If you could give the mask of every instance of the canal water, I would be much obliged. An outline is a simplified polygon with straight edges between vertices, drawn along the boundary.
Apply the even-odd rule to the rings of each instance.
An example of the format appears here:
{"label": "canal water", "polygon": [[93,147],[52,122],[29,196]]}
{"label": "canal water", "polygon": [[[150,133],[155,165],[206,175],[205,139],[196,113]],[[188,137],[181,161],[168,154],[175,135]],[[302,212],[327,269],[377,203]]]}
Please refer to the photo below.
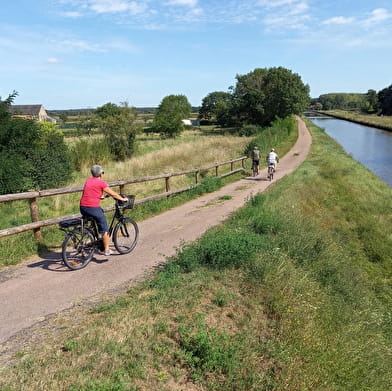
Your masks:
{"label": "canal water", "polygon": [[310,120],[317,126],[325,130],[326,133],[337,141],[344,148],[346,152],[351,154],[354,158],[368,168],[390,186],[392,187],[392,132],[377,129],[343,120],[327,117],[309,117]]}

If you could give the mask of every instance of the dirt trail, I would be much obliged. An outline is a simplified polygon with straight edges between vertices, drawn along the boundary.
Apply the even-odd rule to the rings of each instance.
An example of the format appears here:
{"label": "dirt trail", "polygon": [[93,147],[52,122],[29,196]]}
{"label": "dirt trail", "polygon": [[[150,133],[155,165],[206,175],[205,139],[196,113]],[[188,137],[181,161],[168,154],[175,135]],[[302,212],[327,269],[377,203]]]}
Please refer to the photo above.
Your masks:
{"label": "dirt trail", "polygon": [[[55,254],[49,258],[43,258],[1,271],[0,278],[0,356],[9,350],[8,345],[19,335],[24,334],[30,329],[39,328],[46,318],[63,310],[72,308],[85,301],[116,289],[125,283],[141,279],[150,270],[165,261],[166,257],[174,255],[176,250],[184,242],[194,241],[211,227],[217,225],[227,218],[231,213],[242,206],[251,195],[265,190],[272,183],[266,180],[266,171],[264,168],[256,178],[246,178],[226,186],[218,191],[201,197],[140,223],[140,240],[134,251],[127,255],[114,255],[110,257],[99,255],[84,269],[77,271],[70,271],[61,264],[61,254]],[[298,118],[299,136],[295,145],[281,160],[273,182],[292,172],[304,161],[310,149],[311,137],[302,119]]]}

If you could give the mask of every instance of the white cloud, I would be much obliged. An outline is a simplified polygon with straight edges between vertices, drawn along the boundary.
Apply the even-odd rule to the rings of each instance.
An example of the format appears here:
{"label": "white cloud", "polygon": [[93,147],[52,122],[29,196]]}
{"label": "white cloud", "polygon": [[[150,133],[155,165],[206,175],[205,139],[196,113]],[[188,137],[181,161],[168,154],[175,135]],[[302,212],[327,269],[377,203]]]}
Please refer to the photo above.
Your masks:
{"label": "white cloud", "polygon": [[259,5],[264,6],[268,8],[270,8],[284,6],[292,4],[298,2],[298,0],[260,0],[256,3]]}
{"label": "white cloud", "polygon": [[321,23],[328,25],[342,25],[351,24],[354,20],[354,18],[350,17],[337,16],[326,20],[323,22]]}
{"label": "white cloud", "polygon": [[49,58],[45,61],[48,63],[55,64],[60,62],[61,61],[57,58],[53,57]]}
{"label": "white cloud", "polygon": [[392,18],[392,14],[387,10],[383,8],[379,8],[372,11],[369,18],[365,20],[365,24],[368,25],[376,24],[387,20],[391,18]]}
{"label": "white cloud", "polygon": [[182,6],[183,5],[187,6],[194,7],[197,5],[198,0],[170,0],[165,3],[168,5],[178,5]]}
{"label": "white cloud", "polygon": [[82,16],[82,13],[81,13],[77,11],[66,11],[68,12],[63,12],[62,15],[66,16],[64,17],[73,18],[78,18]]}
{"label": "white cloud", "polygon": [[133,14],[143,13],[146,9],[146,4],[142,2],[131,1],[127,0],[93,0],[88,3],[87,7],[93,11],[97,13],[113,13],[130,12]]}

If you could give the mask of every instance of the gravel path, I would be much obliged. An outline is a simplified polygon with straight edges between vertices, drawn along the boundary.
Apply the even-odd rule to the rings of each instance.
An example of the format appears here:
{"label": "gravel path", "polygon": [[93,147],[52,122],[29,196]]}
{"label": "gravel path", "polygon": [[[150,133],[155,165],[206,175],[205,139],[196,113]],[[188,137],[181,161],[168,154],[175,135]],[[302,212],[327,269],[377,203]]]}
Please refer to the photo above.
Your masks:
{"label": "gravel path", "polygon": [[[206,230],[221,223],[234,211],[244,205],[250,196],[263,191],[272,184],[266,178],[266,168],[255,178],[249,177],[228,185],[213,193],[205,195],[140,223],[140,237],[138,245],[133,252],[127,255],[115,255],[108,257],[99,254],[86,268],[79,271],[70,271],[61,264],[61,253],[54,254],[49,258],[39,258],[21,265],[8,268],[0,272],[0,355],[7,355],[13,342],[29,334],[30,343],[34,338],[34,330],[38,330],[48,318],[56,316],[62,311],[74,308],[87,300],[91,300],[105,293],[112,292],[124,285],[141,279],[151,270],[164,262],[167,256],[174,255],[176,250],[182,243],[193,241],[203,235]],[[295,170],[305,159],[311,147],[311,137],[303,120],[298,118],[299,137],[295,145],[281,160],[272,183]]]}

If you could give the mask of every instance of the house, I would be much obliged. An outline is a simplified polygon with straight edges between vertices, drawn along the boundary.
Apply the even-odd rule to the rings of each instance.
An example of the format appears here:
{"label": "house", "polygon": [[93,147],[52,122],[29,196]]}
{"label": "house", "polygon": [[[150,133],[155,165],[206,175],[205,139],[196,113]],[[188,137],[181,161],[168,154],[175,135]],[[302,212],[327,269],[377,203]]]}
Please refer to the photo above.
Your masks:
{"label": "house", "polygon": [[43,105],[11,105],[9,109],[10,113],[11,113],[12,117],[15,117],[27,119],[33,119],[39,121],[44,121],[56,123],[56,120],[48,115]]}
{"label": "house", "polygon": [[200,126],[200,122],[199,120],[183,119],[182,122],[184,125],[189,126]]}

